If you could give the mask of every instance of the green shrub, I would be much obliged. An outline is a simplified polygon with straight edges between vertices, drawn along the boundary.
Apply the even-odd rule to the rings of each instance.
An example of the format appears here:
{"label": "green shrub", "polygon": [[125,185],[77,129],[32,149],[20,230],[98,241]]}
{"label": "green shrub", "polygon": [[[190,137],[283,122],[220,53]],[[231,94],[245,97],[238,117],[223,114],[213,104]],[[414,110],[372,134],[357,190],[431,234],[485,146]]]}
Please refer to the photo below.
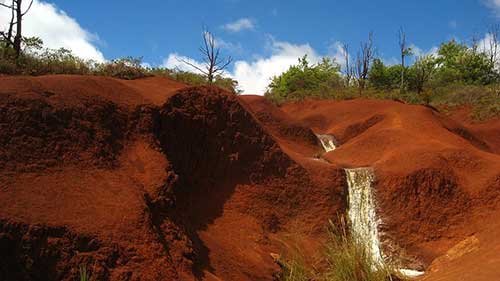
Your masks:
{"label": "green shrub", "polygon": [[95,74],[104,76],[108,76],[116,78],[129,80],[141,78],[145,77],[150,76],[149,72],[147,68],[142,67],[142,58],[127,57],[113,60],[109,62],[102,63],[97,65],[95,72]]}
{"label": "green shrub", "polygon": [[0,58],[0,74],[14,75],[19,73],[16,65],[15,62],[11,61],[12,60],[7,60]]}

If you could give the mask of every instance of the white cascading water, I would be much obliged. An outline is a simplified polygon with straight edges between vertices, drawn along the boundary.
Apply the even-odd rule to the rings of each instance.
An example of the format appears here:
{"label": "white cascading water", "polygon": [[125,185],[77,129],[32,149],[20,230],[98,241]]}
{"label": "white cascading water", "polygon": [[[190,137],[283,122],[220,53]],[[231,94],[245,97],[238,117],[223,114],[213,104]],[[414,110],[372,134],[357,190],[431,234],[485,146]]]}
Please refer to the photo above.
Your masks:
{"label": "white cascading water", "polygon": [[372,257],[373,261],[379,264],[383,264],[383,260],[380,249],[380,244],[378,232],[378,227],[379,223],[377,220],[373,195],[371,189],[374,178],[372,169],[368,168],[359,168],[357,169],[345,169],[348,187],[348,216],[350,223],[353,236],[362,241],[367,247],[369,252]]}
{"label": "white cascading water", "polygon": [[325,151],[328,152],[332,151],[336,149],[336,147],[335,143],[336,143],[335,139],[332,135],[322,134],[321,134],[316,135],[316,136],[320,142]]}
{"label": "white cascading water", "polygon": [[[374,180],[374,173],[372,168],[359,168],[355,169],[345,169],[348,187],[348,216],[351,226],[352,235],[363,241],[374,262],[383,266],[384,260],[381,249],[381,243],[379,239],[378,227],[380,222],[376,215],[375,204],[375,199],[372,190],[372,183]],[[408,277],[416,277],[424,274],[424,272],[408,269],[398,269],[399,273]]]}

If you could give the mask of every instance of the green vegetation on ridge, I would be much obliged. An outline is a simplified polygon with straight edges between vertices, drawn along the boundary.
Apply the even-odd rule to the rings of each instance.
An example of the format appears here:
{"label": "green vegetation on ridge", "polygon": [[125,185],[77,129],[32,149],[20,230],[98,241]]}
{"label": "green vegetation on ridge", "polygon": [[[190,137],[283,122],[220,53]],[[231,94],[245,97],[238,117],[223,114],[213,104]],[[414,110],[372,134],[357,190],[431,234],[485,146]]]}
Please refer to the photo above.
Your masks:
{"label": "green vegetation on ridge", "polygon": [[[410,103],[454,106],[468,104],[474,106],[473,116],[478,119],[482,119],[494,116],[500,116],[500,74],[499,63],[495,56],[481,49],[476,45],[470,47],[463,43],[452,40],[441,45],[435,54],[417,56],[412,64],[406,67],[402,64],[386,65],[380,58],[368,56],[351,61],[348,55],[342,72],[340,64],[333,59],[325,58],[317,64],[310,64],[306,55],[300,58],[297,65],[293,65],[285,72],[278,76],[272,78],[265,96],[277,104],[289,101],[295,101],[309,98],[324,99],[347,99],[360,97],[384,99],[398,99]],[[366,77],[362,75],[364,68],[368,69]]]}
{"label": "green vegetation on ridge", "polygon": [[[135,79],[154,76],[165,76],[180,82],[192,85],[203,85],[209,83],[204,75],[194,73],[175,69],[169,69],[161,67],[150,67],[142,65],[142,59],[130,57],[117,59],[105,62],[99,62],[92,60],[85,60],[76,56],[69,50],[63,48],[59,49],[52,49],[44,48],[42,40],[35,37],[23,38],[22,45],[22,51],[18,56],[13,48],[3,40],[0,39],[0,74],[15,75],[31,75],[35,76],[53,74],[95,75],[112,77],[122,79]],[[213,76],[213,84],[234,93],[239,94],[238,85],[237,81],[220,75]]]}

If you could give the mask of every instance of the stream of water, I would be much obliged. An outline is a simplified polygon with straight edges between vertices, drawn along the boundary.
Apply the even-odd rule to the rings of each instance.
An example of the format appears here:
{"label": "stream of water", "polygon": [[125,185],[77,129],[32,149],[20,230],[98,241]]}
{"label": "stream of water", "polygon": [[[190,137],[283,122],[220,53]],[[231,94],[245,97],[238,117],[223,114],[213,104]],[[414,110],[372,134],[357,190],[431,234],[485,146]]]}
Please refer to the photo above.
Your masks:
{"label": "stream of water", "polygon": [[[374,180],[374,173],[372,168],[358,168],[356,169],[345,169],[348,187],[348,216],[351,227],[352,234],[355,239],[359,239],[366,247],[374,262],[379,265],[383,265],[385,263],[382,252],[378,229],[380,222],[376,214],[376,207],[374,195],[372,189],[372,184]],[[408,277],[416,277],[424,274],[424,272],[408,269],[398,269],[399,273]]]}
{"label": "stream of water", "polygon": [[336,149],[336,147],[335,143],[336,143],[335,139],[332,135],[322,134],[318,134],[317,137],[325,151],[328,152],[332,151]]}
{"label": "stream of water", "polygon": [[383,260],[380,248],[380,244],[378,230],[379,223],[376,216],[373,194],[371,189],[374,178],[373,170],[369,168],[359,168],[357,169],[345,169],[348,187],[348,217],[350,222],[352,235],[355,239],[359,239],[366,246],[369,253],[372,257],[373,261],[381,265],[383,264]]}

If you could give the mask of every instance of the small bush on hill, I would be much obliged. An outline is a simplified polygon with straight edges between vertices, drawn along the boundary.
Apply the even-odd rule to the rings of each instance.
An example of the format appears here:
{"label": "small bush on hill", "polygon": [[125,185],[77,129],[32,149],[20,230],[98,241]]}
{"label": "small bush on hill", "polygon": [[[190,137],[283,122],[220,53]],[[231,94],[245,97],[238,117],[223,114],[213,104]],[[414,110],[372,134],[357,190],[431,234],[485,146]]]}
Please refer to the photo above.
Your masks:
{"label": "small bush on hill", "polygon": [[127,57],[127,58],[116,59],[109,62],[102,63],[96,64],[94,72],[95,75],[108,76],[123,79],[129,80],[141,78],[145,77],[150,76],[149,70],[141,66],[142,58]]}

